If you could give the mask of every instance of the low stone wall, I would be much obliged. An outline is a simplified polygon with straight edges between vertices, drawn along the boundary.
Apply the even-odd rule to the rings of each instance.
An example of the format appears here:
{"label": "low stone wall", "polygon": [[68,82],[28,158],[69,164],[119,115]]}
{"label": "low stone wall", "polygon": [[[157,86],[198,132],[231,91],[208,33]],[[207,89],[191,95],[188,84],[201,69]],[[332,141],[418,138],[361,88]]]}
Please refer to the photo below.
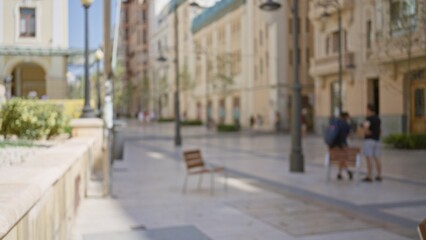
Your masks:
{"label": "low stone wall", "polygon": [[64,143],[49,149],[35,156],[29,161],[17,166],[5,167],[0,169],[0,240],[68,240],[75,214],[81,200],[86,196],[87,186],[90,176],[90,165],[93,161],[94,156],[100,155],[101,148],[94,137],[79,137],[68,140]]}

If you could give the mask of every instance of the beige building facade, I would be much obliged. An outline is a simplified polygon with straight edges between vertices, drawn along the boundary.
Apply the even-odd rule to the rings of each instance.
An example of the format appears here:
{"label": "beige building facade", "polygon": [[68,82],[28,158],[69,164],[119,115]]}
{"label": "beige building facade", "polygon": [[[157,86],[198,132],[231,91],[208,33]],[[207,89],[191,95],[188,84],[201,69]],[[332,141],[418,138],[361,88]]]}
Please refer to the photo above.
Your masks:
{"label": "beige building facade", "polygon": [[123,67],[122,91],[123,91],[123,104],[118,109],[121,114],[132,117],[136,117],[139,112],[148,110],[150,102],[149,95],[150,86],[148,73],[149,61],[149,6],[152,1],[127,0],[129,1],[123,1],[121,16],[121,36],[120,43],[121,64]]}
{"label": "beige building facade", "polygon": [[[425,26],[424,5],[421,0],[370,1],[366,0],[339,0],[338,5],[342,12],[343,72],[343,94],[342,98],[343,110],[348,111],[359,124],[365,116],[366,104],[373,104],[382,119],[383,125],[383,135],[402,132],[417,133],[426,133],[426,103],[425,54]],[[337,104],[338,100],[338,28],[337,13],[334,8],[328,8],[329,17],[323,18],[324,9],[317,5],[323,1],[311,1],[311,8],[310,17],[314,25],[315,49],[310,72],[315,80],[315,87],[316,129],[319,133],[327,124],[329,118],[338,114]]]}
{"label": "beige building facade", "polygon": [[[206,10],[194,19],[192,30],[194,41],[199,57],[195,67],[196,86],[192,103],[195,109],[189,116],[204,120],[210,118],[216,123],[223,123],[230,124],[237,123],[245,127],[249,127],[251,118],[257,119],[257,129],[270,130],[274,129],[277,112],[281,117],[281,124],[283,129],[289,129],[290,122],[293,70],[293,55],[296,51],[300,55],[300,72],[303,89],[304,106],[312,116],[313,110],[313,82],[308,73],[309,61],[311,55],[312,44],[311,39],[301,43],[298,51],[293,50],[293,21],[291,15],[291,7],[286,0],[282,2],[282,7],[279,11],[272,13],[259,10],[259,2],[253,1],[235,0],[233,1],[220,1],[214,6]],[[308,16],[309,1],[301,1],[300,6],[299,33],[304,37],[300,39],[310,39],[311,28]]]}
{"label": "beige building facade", "polygon": [[0,3],[0,76],[2,97],[21,96],[23,97],[32,96],[52,98],[65,98],[67,95],[67,83],[66,74],[67,70],[68,40],[68,0],[55,0],[41,1],[29,0],[25,1],[3,0]]}

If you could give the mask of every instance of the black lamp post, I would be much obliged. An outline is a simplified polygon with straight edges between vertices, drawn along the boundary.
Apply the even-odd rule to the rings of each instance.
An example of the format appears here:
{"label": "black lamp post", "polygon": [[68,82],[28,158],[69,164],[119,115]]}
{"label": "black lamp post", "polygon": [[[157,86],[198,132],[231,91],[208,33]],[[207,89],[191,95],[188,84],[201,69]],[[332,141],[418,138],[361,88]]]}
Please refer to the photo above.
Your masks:
{"label": "black lamp post", "polygon": [[89,19],[89,9],[93,1],[94,0],[81,0],[81,2],[85,10],[85,58],[84,69],[85,81],[84,102],[84,106],[82,112],[81,118],[94,118],[95,116],[94,110],[92,108],[90,104],[90,91],[89,66],[89,28],[88,23]]}
{"label": "black lamp post", "polygon": [[[301,89],[302,89],[299,77],[299,54],[296,53],[299,48],[299,34],[297,30],[299,27],[299,21],[296,20],[299,19],[299,13],[298,0],[293,0],[293,19],[294,27],[295,31],[293,31],[294,37],[294,51],[296,54],[294,54],[294,75],[292,101],[292,130],[291,128],[292,143],[290,157],[290,172],[304,172],[304,160],[301,137]],[[267,0],[259,6],[261,10],[268,11],[275,11],[281,8],[281,4],[273,0]]]}
{"label": "black lamp post", "polygon": [[103,59],[104,58],[104,54],[102,50],[100,49],[98,49],[95,54],[96,62],[96,70],[97,68],[96,77],[96,81],[97,99],[97,113],[100,115],[98,116],[102,116],[102,107],[101,92],[100,73],[100,63]]}
{"label": "black lamp post", "polygon": [[343,56],[342,35],[342,16],[341,7],[338,1],[336,0],[331,0],[333,1],[328,1],[324,3],[318,4],[323,7],[325,11],[324,12],[321,17],[325,19],[326,18],[330,17],[331,15],[326,11],[327,7],[331,7],[336,9],[338,20],[338,62],[339,66],[338,77],[338,106],[339,114],[342,113],[343,109],[343,86],[342,88],[343,80]]}
{"label": "black lamp post", "polygon": [[[172,4],[174,4],[174,41],[175,61],[174,59],[175,67],[175,83],[176,87],[174,96],[175,112],[175,137],[174,142],[177,147],[182,145],[181,129],[180,108],[180,85],[179,62],[179,48],[178,21],[178,5],[179,5],[177,1],[173,1]],[[157,59],[157,61],[166,62],[167,58],[160,53],[160,55]]]}

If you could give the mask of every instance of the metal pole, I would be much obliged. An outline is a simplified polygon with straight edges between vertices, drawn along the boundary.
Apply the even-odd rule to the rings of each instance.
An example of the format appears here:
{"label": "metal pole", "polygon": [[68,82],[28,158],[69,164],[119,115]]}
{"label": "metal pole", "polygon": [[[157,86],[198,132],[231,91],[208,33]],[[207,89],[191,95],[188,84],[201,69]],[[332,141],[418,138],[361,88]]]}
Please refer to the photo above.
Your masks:
{"label": "metal pole", "polygon": [[175,2],[174,10],[175,20],[174,26],[175,30],[175,79],[176,83],[175,96],[175,146],[180,146],[182,145],[182,141],[180,129],[180,93],[180,89],[179,58],[179,45],[178,24],[178,2]]}
{"label": "metal pole", "polygon": [[206,59],[206,73],[205,77],[206,77],[205,81],[206,87],[205,86],[206,96],[206,115],[206,127],[209,128],[210,128],[210,124],[209,107],[209,85],[208,76],[209,71],[208,64],[209,66],[208,59],[207,55],[205,55]]}
{"label": "metal pole", "polygon": [[97,81],[96,79],[97,96],[97,107],[98,115],[101,116],[102,116],[102,109],[101,96],[101,92],[100,75],[100,62],[101,61],[97,60],[96,65],[97,72],[96,73]]}
{"label": "metal pole", "polygon": [[339,84],[338,82],[339,90],[338,103],[339,115],[343,110],[343,97],[342,93],[343,89],[342,90],[343,72],[343,55],[342,50],[343,52],[342,45],[342,21],[341,10],[339,6],[337,6],[338,22],[338,30],[339,34],[338,35],[339,39],[338,43],[339,57]]}
{"label": "metal pole", "polygon": [[293,0],[293,4],[294,40],[294,79],[293,88],[292,111],[292,145],[290,157],[290,172],[304,172],[304,158],[302,150],[301,131],[301,86],[299,76],[299,20],[299,13],[298,0]]}
{"label": "metal pole", "polygon": [[103,12],[104,20],[104,24],[103,28],[104,32],[104,63],[103,61],[104,67],[104,93],[103,116],[108,135],[107,139],[108,141],[107,149],[108,157],[105,164],[104,162],[105,170],[105,178],[104,182],[106,189],[106,194],[112,196],[112,182],[113,174],[112,176],[113,153],[114,132],[113,131],[113,93],[112,82],[113,75],[111,65],[112,58],[111,57],[111,0],[104,0]]}
{"label": "metal pole", "polygon": [[88,20],[89,14],[89,10],[90,6],[88,5],[84,5],[85,11],[85,62],[84,66],[85,80],[85,89],[84,94],[85,92],[84,101],[84,106],[81,118],[91,118],[95,117],[94,112],[90,105],[90,90],[89,67],[89,18]]}

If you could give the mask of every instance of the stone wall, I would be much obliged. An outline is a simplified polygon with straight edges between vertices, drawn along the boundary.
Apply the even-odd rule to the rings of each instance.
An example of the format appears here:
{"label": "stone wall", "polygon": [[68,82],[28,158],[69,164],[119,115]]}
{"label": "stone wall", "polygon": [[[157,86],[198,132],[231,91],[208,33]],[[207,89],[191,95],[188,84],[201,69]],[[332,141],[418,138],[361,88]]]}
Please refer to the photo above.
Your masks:
{"label": "stone wall", "polygon": [[87,185],[90,178],[90,164],[95,156],[100,155],[101,149],[94,137],[76,137],[46,151],[34,156],[32,160],[21,165],[2,168],[0,170],[0,240],[7,240],[63,240],[68,240],[77,208],[87,193]]}

